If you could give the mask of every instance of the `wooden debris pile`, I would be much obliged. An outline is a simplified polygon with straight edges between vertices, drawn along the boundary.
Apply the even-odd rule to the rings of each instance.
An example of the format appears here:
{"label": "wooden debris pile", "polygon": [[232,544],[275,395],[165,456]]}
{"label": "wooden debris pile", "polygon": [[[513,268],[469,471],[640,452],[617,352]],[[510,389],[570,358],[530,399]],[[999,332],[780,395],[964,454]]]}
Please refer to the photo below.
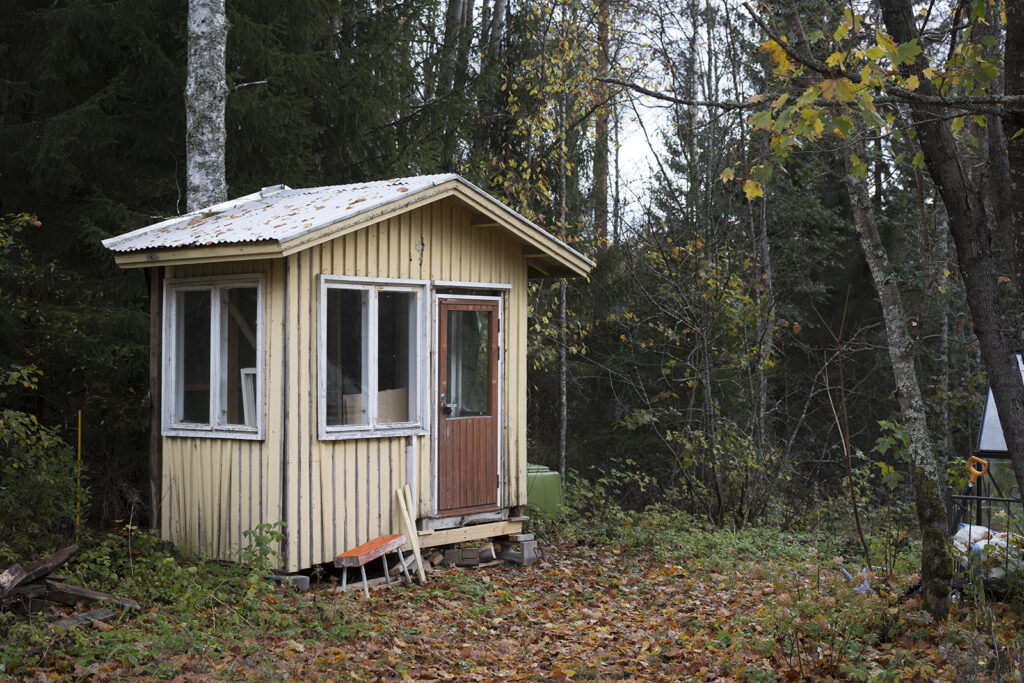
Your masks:
{"label": "wooden debris pile", "polygon": [[464,568],[473,567],[483,568],[503,564],[528,566],[537,561],[537,542],[533,534],[520,533],[507,535],[498,540],[498,545],[488,542],[480,546],[470,547],[458,547],[445,549],[443,559],[444,563]]}
{"label": "wooden debris pile", "polygon": [[[115,618],[118,614],[110,607],[115,607],[135,613],[141,612],[141,607],[136,601],[111,594],[68,584],[63,581],[64,577],[53,572],[79,551],[79,546],[74,544],[25,568],[16,563],[0,573],[0,611],[8,611],[25,616],[44,611],[52,627],[65,628],[86,624],[102,624]],[[100,605],[83,612],[80,606]]]}
{"label": "wooden debris pile", "polygon": [[[538,561],[537,542],[533,534],[519,533],[498,537],[494,541],[481,544],[466,544],[444,548],[436,547],[424,549],[421,555],[423,571],[428,574],[437,567],[444,566],[462,569],[477,569],[498,566],[529,566]],[[402,570],[400,563],[394,562],[389,565],[389,577],[375,576],[366,580],[369,589],[384,587],[401,578]],[[406,551],[398,551],[403,553],[409,573],[417,571],[420,563],[414,553]],[[343,587],[332,588],[336,592],[362,590],[363,586],[362,581],[354,581]]]}

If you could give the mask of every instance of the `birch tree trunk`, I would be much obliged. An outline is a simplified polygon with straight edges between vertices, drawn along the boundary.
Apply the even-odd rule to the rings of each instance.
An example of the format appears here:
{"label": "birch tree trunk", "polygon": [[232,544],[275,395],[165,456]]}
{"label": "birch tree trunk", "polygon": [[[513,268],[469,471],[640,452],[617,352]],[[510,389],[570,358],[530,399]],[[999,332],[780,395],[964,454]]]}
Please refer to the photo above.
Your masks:
{"label": "birch tree trunk", "polygon": [[224,0],[190,0],[187,20],[188,34],[188,72],[185,92],[186,118],[187,206],[189,212],[224,201],[227,194],[225,171],[225,107],[227,92],[225,63],[227,24]]}
{"label": "birch tree trunk", "polygon": [[903,422],[909,437],[911,479],[918,519],[922,535],[922,599],[924,609],[937,619],[944,619],[949,613],[952,566],[946,535],[945,509],[941,495],[938,470],[930,442],[924,402],[914,362],[913,342],[906,323],[906,317],[895,274],[879,235],[867,181],[853,176],[849,161],[850,152],[866,159],[863,143],[852,143],[846,155],[847,165],[845,177],[856,229],[881,304],[888,341],[888,350],[893,370]]}

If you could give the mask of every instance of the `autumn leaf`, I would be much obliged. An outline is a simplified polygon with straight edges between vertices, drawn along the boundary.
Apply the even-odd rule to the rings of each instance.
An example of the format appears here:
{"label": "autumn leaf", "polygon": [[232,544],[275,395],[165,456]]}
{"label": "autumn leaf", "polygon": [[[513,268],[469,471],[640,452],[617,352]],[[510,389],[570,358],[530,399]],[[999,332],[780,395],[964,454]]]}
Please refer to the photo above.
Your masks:
{"label": "autumn leaf", "polygon": [[878,47],[882,48],[885,52],[891,55],[896,53],[898,48],[896,43],[880,29],[876,27],[875,34]]}
{"label": "autumn leaf", "polygon": [[723,183],[727,183],[735,178],[735,174],[734,169],[730,168],[726,168],[721,172],[719,177]]}
{"label": "autumn leaf", "polygon": [[920,84],[917,75],[912,75],[906,78],[905,85],[905,89],[912,91],[916,91]]}
{"label": "autumn leaf", "polygon": [[[770,40],[760,43],[760,51],[767,54],[772,62],[777,68],[781,75],[786,75],[792,68],[792,63],[787,53],[780,43],[775,40]],[[781,40],[785,41],[784,35]]]}
{"label": "autumn leaf", "polygon": [[905,43],[901,44],[897,49],[896,54],[898,61],[894,60],[894,64],[912,64],[917,56],[923,52],[917,42],[917,38]]}
{"label": "autumn leaf", "polygon": [[770,130],[772,126],[772,122],[771,113],[768,111],[761,111],[755,113],[748,119],[748,123],[756,130]]}
{"label": "autumn leaf", "polygon": [[850,171],[853,176],[857,178],[866,178],[867,172],[867,166],[856,154],[851,154],[850,159]]}
{"label": "autumn leaf", "polygon": [[743,184],[743,190],[748,200],[752,202],[755,198],[764,196],[763,187],[761,183],[752,179],[746,179]]}
{"label": "autumn leaf", "polygon": [[836,100],[843,103],[852,101],[856,96],[854,85],[847,77],[842,77],[837,79],[828,79],[824,80],[820,83],[821,93],[822,97],[827,100]]}

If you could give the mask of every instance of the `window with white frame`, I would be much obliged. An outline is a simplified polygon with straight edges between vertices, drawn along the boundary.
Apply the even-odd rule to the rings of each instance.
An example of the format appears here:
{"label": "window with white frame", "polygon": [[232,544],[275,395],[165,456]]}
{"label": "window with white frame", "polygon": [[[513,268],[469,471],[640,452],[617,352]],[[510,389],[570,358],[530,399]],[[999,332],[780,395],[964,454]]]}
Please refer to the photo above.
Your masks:
{"label": "window with white frame", "polygon": [[321,297],[319,358],[320,414],[320,436],[325,439],[364,435],[368,432],[416,432],[423,426],[421,388],[424,383],[424,288],[422,284],[399,281],[375,281],[325,276],[322,280]]}
{"label": "window with white frame", "polygon": [[259,275],[240,278],[167,280],[165,286],[164,331],[163,434],[175,436],[199,435],[233,438],[263,438],[264,343],[263,338],[264,284]]}

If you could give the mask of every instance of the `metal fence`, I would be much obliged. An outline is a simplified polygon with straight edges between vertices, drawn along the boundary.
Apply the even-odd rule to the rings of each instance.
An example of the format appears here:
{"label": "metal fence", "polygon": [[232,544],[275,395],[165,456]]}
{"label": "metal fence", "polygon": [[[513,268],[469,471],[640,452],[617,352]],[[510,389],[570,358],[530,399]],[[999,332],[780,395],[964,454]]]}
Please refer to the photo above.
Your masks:
{"label": "metal fence", "polygon": [[996,531],[1009,531],[1024,535],[1024,502],[1021,498],[1011,498],[977,495],[954,495],[952,487],[946,487],[946,514],[949,536],[955,534],[960,523],[989,527]]}

